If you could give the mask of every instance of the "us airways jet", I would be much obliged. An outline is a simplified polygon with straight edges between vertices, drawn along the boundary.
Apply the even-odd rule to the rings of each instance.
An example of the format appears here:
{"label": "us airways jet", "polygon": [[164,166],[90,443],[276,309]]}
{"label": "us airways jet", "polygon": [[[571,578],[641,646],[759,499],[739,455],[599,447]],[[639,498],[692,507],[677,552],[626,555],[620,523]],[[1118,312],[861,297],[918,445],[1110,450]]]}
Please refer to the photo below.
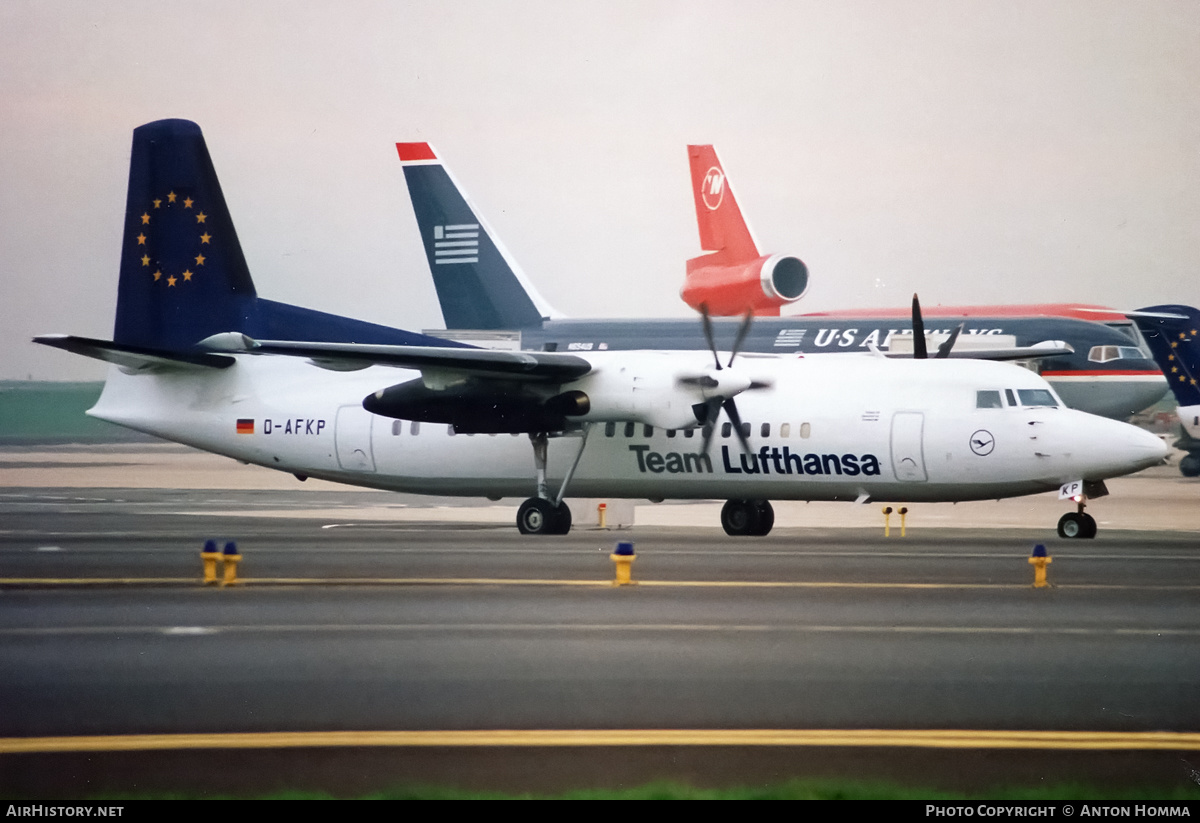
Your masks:
{"label": "us airways jet", "polygon": [[[517,527],[526,534],[562,534],[572,524],[566,494],[640,498],[725,498],[721,522],[730,535],[767,534],[774,523],[770,499],[940,501],[991,499],[1058,490],[1079,505],[1058,524],[1063,536],[1094,536],[1096,523],[1082,509],[1084,497],[1104,494],[1104,480],[1158,463],[1166,453],[1162,442],[1132,426],[1065,408],[1043,379],[1015,365],[940,357],[897,361],[874,355],[838,357],[738,354],[750,326],[744,323],[730,350],[683,351],[525,352],[473,348],[264,300],[256,294],[200,130],[190,121],[155,122],[135,129],[113,341],[50,334],[35,341],[112,363],[104,389],[91,416],[235,459],[307,477],[396,491],[498,498],[529,495],[517,512]],[[442,236],[470,232],[448,222]]]}
{"label": "us airways jet", "polygon": [[[708,345],[696,322],[685,319],[588,319],[563,317],[542,298],[428,143],[398,143],[399,153],[447,330],[504,330],[519,334],[521,349],[549,351],[595,351],[625,349],[705,349]],[[942,342],[963,327],[951,356],[1023,359],[1044,376],[1070,407],[1122,420],[1156,402],[1167,391],[1164,377],[1142,348],[1132,324],[1122,315],[1075,311],[1072,317],[1045,305],[926,310],[931,341]],[[757,312],[803,296],[809,281],[808,267],[795,255],[763,254],[740,213],[729,182],[710,147],[693,147],[693,176],[702,247],[713,252],[689,261],[683,296],[695,309],[704,305],[710,314],[740,314],[748,308]],[[874,348],[912,353],[917,348],[904,310],[830,313],[818,316],[761,317],[743,344],[746,351],[786,353],[867,352]],[[717,339],[727,346],[737,333],[738,320],[713,319]],[[1119,330],[1100,321],[1120,323]]]}

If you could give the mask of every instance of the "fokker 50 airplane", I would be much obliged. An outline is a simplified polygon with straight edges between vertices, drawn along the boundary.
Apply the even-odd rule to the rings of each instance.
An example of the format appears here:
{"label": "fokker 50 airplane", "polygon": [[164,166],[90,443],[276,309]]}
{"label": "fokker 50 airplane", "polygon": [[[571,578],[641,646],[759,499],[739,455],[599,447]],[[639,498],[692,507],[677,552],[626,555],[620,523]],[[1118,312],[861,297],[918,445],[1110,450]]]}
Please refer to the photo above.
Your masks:
{"label": "fokker 50 airplane", "polygon": [[[709,346],[697,323],[686,319],[602,319],[564,318],[541,297],[428,143],[399,143],[397,147],[447,328],[453,330],[506,330],[519,333],[521,349],[551,351],[591,351],[629,349],[704,350]],[[1122,420],[1156,402],[1167,391],[1164,377],[1141,347],[1131,323],[1123,316],[1076,312],[1074,317],[1056,316],[1038,305],[925,311],[926,317],[941,317],[929,333],[935,345],[963,328],[951,356],[1036,360],[1036,367],[1070,407]],[[761,255],[718,165],[707,175],[698,175],[696,199],[702,247],[716,251],[689,261],[684,296],[696,308],[705,303],[711,314],[739,314],[747,309],[745,292],[758,293],[767,304],[785,294],[798,299],[808,287],[808,268],[792,255]],[[872,349],[913,352],[915,343],[903,312],[862,312],[818,315],[759,318],[743,344],[746,351],[787,353],[866,352]],[[726,346],[737,335],[738,320],[713,319],[715,334]],[[1106,326],[1100,319],[1121,323],[1128,333]],[[693,158],[693,172],[703,164]]]}
{"label": "fokker 50 airplane", "polygon": [[[1065,408],[1045,381],[1027,370],[1001,363],[940,358],[892,360],[879,356],[737,355],[747,324],[729,352],[513,352],[471,348],[258,299],[198,126],[169,119],[135,129],[113,341],[51,334],[35,341],[113,363],[93,417],[229,457],[306,477],[398,491],[497,498],[534,494],[519,507],[516,524],[524,534],[562,534],[571,528],[565,494],[636,498],[726,498],[721,522],[730,535],[766,534],[774,523],[770,499],[940,501],[991,499],[1057,490],[1080,503],[1059,522],[1060,535],[1090,537],[1096,522],[1082,512],[1082,497],[1104,494],[1104,480],[1161,462],[1166,452],[1162,441],[1132,426]],[[447,222],[442,236],[470,232]]]}

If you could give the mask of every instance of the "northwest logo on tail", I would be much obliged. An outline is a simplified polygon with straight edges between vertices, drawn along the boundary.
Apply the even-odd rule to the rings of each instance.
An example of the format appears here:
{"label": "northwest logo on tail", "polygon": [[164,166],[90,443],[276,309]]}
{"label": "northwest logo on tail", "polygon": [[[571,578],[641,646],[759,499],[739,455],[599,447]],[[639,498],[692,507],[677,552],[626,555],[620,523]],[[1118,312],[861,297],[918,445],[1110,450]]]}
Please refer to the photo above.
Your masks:
{"label": "northwest logo on tail", "polygon": [[719,208],[723,199],[725,178],[723,171],[718,167],[714,166],[708,170],[701,184],[701,196],[705,206],[710,210],[715,210]]}

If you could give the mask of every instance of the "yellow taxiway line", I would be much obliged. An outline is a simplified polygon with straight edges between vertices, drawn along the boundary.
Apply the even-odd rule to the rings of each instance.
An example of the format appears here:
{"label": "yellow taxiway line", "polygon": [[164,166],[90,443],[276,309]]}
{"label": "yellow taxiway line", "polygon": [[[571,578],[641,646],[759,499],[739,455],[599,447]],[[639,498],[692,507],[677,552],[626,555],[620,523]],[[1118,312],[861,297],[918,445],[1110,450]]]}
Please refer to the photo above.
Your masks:
{"label": "yellow taxiway line", "polygon": [[[235,586],[401,586],[405,585],[438,586],[531,586],[614,587],[611,579],[472,578],[239,578]],[[904,583],[813,581],[756,581],[634,580],[632,586],[649,587],[883,589],[935,590],[950,589],[1030,589],[1029,583]],[[141,578],[0,578],[0,586],[88,586],[187,585],[203,586],[203,581],[198,577]],[[1056,584],[1050,588],[1068,588],[1074,590],[1200,590],[1200,584],[1068,584],[1064,586]]]}
{"label": "yellow taxiway line", "polygon": [[0,754],[208,749],[257,749],[347,747],[554,747],[677,746],[886,747],[965,749],[1118,750],[1200,750],[1200,732],[1079,732],[948,730],[802,730],[740,729],[724,730],[682,729],[674,730],[632,729],[628,730],[458,730],[131,735],[0,738]]}

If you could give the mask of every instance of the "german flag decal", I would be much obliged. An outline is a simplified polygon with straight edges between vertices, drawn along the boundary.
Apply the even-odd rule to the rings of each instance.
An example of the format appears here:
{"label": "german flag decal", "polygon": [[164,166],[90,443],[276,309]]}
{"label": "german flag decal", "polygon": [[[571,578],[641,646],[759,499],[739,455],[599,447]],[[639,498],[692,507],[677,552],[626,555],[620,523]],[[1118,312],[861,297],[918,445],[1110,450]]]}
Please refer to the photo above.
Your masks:
{"label": "german flag decal", "polygon": [[255,423],[254,419],[238,419],[236,426],[238,434],[254,434],[255,428]]}

